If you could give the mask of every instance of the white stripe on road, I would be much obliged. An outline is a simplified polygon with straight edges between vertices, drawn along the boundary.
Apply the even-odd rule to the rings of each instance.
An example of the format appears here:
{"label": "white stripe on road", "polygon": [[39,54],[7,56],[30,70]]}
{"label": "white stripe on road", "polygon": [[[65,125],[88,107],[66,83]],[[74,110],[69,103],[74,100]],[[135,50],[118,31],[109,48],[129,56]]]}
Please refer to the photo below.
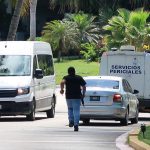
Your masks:
{"label": "white stripe on road", "polygon": [[96,144],[115,144],[115,142],[109,142],[95,141],[82,141],[84,140],[74,141],[75,140],[71,141],[61,141],[63,140],[59,141],[58,140],[56,141],[51,141],[53,140],[49,141],[32,141],[28,140],[30,141],[18,140],[9,140],[11,141],[5,140],[7,141],[0,141],[4,143],[4,142],[11,143],[81,143]]}

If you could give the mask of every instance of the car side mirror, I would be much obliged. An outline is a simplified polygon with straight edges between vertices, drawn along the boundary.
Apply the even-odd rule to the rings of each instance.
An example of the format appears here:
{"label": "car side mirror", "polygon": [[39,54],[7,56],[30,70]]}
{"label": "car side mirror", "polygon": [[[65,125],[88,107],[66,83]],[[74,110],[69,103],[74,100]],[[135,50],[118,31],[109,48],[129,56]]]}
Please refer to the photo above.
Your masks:
{"label": "car side mirror", "polygon": [[134,90],[133,93],[134,94],[138,94],[140,92],[138,90]]}
{"label": "car side mirror", "polygon": [[35,78],[39,79],[43,78],[43,73],[42,69],[36,69],[34,75]]}

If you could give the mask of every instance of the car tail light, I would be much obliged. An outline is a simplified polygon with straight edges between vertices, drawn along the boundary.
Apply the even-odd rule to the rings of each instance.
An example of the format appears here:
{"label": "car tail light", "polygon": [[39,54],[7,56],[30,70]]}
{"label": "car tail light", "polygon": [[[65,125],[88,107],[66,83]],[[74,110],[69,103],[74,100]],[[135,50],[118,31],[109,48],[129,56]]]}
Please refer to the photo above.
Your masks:
{"label": "car tail light", "polygon": [[119,94],[115,94],[113,97],[113,102],[121,102],[122,98],[123,97]]}

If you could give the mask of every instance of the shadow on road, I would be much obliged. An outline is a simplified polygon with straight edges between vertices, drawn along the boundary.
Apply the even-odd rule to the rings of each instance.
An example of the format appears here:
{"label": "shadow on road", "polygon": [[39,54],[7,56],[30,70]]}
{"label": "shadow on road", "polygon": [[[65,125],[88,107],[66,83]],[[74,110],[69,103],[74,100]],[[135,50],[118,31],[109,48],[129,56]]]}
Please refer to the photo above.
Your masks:
{"label": "shadow on road", "polygon": [[[117,127],[124,126],[119,123],[121,122],[103,122],[105,121],[101,122],[93,122],[95,121],[91,122],[88,124],[80,123],[80,126],[93,126],[97,127],[95,126],[100,127],[101,125],[101,127],[105,126],[103,127],[110,127],[108,126],[112,127],[112,126],[116,127],[119,126]],[[128,125],[132,125],[129,121]]]}
{"label": "shadow on road", "polygon": [[[95,120],[90,120],[93,122],[91,122],[88,124],[80,123],[80,126],[99,126],[97,127],[102,126],[106,126],[104,127],[108,126],[106,127],[112,126],[110,127],[114,126],[118,127],[117,126],[119,127],[124,125],[121,125],[119,121],[117,122],[112,122],[114,121],[110,122],[112,121],[107,122],[109,121],[99,120],[98,121],[96,120],[94,121]],[[139,121],[146,121],[144,122],[148,121],[149,123],[150,119],[149,117],[139,117]],[[132,125],[130,121],[129,121],[128,125]]]}
{"label": "shadow on road", "polygon": [[139,121],[150,121],[150,118],[146,117],[139,117]]}

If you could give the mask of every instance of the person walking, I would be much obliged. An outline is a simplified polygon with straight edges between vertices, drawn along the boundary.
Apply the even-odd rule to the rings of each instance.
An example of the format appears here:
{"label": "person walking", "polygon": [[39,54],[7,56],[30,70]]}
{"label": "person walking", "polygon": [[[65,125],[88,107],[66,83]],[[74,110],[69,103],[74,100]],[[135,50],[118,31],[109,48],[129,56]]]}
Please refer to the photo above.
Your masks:
{"label": "person walking", "polygon": [[80,113],[80,109],[81,99],[83,99],[85,95],[86,89],[86,83],[84,79],[80,76],[75,74],[75,68],[73,67],[69,67],[68,70],[68,75],[64,76],[60,84],[60,89],[61,87],[60,93],[63,94],[64,94],[64,86],[65,88],[65,95],[67,104],[68,112],[69,127],[73,127],[74,125],[74,131],[78,131],[79,129],[78,125],[79,127]]}

